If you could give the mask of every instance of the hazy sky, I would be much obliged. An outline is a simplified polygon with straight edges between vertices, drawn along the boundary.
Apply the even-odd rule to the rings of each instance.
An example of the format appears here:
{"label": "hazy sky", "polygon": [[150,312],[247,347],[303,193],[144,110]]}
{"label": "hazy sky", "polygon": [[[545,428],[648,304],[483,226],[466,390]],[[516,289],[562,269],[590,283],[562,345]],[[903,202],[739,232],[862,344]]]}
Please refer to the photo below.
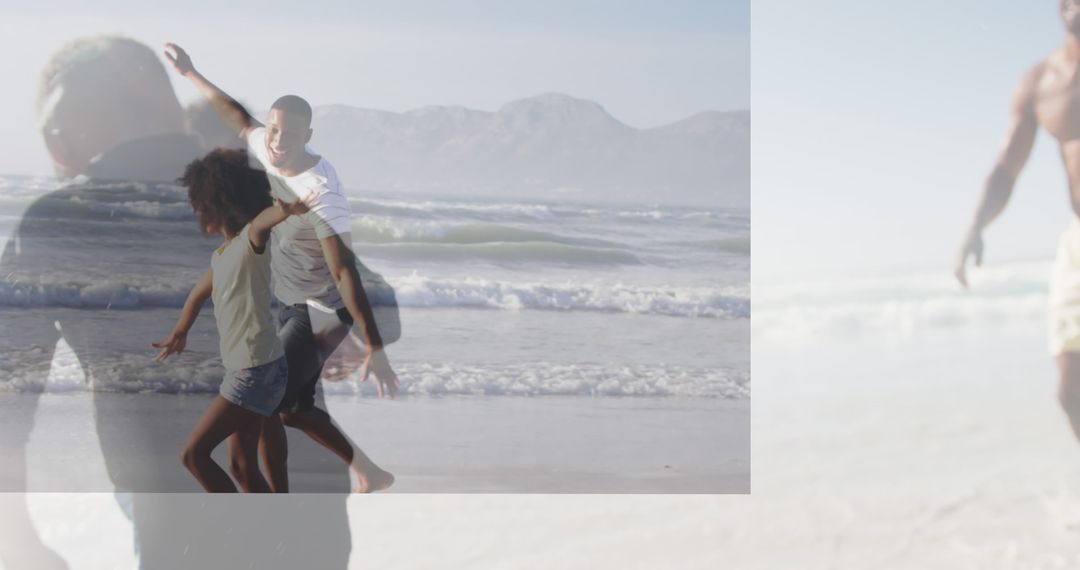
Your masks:
{"label": "hazy sky", "polygon": [[[989,172],[1005,135],[1012,94],[1021,74],[1063,42],[1057,1],[979,0],[876,2],[837,0],[824,3],[794,3],[764,0],[753,2],[752,47],[754,279],[789,279],[825,273],[924,268],[948,273],[964,232],[971,220],[982,183]],[[1055,142],[1041,132],[1033,156],[1004,215],[985,233],[988,264],[1011,258],[1052,258],[1058,236],[1068,223],[1070,214],[1064,176]]]}
{"label": "hazy sky", "polygon": [[[437,1],[358,2],[341,0],[308,3],[191,1],[175,3],[172,13],[163,4],[129,0],[103,0],[90,3],[72,1],[26,3],[25,7],[0,9],[0,49],[4,55],[5,89],[0,92],[0,106],[11,111],[0,147],[0,174],[46,174],[52,172],[35,126],[33,100],[38,73],[54,49],[79,36],[118,32],[156,47],[170,40],[185,46],[204,75],[253,108],[266,108],[280,93],[297,92],[316,104],[339,103],[396,111],[434,104],[456,104],[491,111],[512,100],[555,90],[599,102],[619,120],[636,127],[653,127],[702,111],[749,108],[749,0],[689,1],[552,0],[543,2]],[[177,92],[184,103],[199,97],[187,83],[174,76]]]}

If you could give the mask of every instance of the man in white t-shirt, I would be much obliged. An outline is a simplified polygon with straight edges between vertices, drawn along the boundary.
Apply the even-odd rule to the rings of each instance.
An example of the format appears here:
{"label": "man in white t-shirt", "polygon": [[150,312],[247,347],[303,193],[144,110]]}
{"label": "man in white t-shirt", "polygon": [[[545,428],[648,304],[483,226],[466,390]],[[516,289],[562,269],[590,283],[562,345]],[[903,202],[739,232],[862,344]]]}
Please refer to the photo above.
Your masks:
{"label": "man in white t-shirt", "polygon": [[349,205],[332,164],[306,147],[312,135],[310,104],[293,94],[279,98],[272,106],[265,125],[254,119],[241,105],[203,77],[193,66],[190,58],[178,45],[167,44],[165,54],[179,74],[190,80],[208,99],[224,122],[247,142],[248,152],[267,170],[274,195],[286,201],[304,200],[311,210],[307,214],[295,216],[274,228],[271,264],[275,294],[282,306],[279,318],[279,334],[285,347],[289,371],[288,387],[276,418],[265,423],[260,444],[270,486],[279,493],[289,490],[285,460],[287,448],[282,424],[297,428],[343,459],[356,477],[355,490],[364,492],[384,489],[392,484],[394,476],[378,467],[335,426],[327,412],[315,406],[315,389],[326,358],[348,334],[353,321],[358,324],[368,351],[364,363],[363,379],[371,372],[376,377],[380,395],[394,396],[399,384],[382,348],[383,344],[350,247]]}

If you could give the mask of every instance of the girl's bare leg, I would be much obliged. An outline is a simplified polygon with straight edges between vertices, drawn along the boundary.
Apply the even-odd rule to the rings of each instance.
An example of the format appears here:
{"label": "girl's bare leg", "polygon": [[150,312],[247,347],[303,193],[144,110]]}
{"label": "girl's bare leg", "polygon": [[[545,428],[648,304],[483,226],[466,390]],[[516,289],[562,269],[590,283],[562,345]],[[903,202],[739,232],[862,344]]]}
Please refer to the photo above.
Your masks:
{"label": "girl's bare leg", "polygon": [[225,471],[211,459],[211,453],[214,448],[232,434],[242,429],[255,429],[261,418],[258,414],[231,403],[219,395],[213,401],[198,423],[189,435],[181,453],[181,460],[207,492],[237,492],[236,487]]}
{"label": "girl's bare leg", "polygon": [[247,428],[243,428],[228,437],[229,470],[233,477],[244,491],[248,493],[270,493],[271,489],[259,468],[258,459],[258,452],[261,429],[261,420]]}
{"label": "girl's bare leg", "polygon": [[279,415],[275,413],[263,420],[261,436],[259,440],[259,449],[269,482],[270,489],[275,493],[288,493],[289,485],[287,465],[288,449],[286,435]]}

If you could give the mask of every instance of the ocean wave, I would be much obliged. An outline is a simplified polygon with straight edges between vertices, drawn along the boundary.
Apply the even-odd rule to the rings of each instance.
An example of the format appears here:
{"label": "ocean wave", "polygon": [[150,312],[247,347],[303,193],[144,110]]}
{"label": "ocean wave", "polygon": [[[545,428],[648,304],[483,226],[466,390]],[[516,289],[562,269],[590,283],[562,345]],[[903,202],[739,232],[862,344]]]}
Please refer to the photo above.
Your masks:
{"label": "ocean wave", "polygon": [[748,292],[734,288],[657,287],[617,284],[592,283],[588,284],[562,283],[515,283],[474,278],[458,279],[435,279],[414,274],[394,279],[393,283],[400,305],[414,307],[473,307],[516,310],[596,311],[662,315],[680,317],[733,318],[750,318],[750,300]]}
{"label": "ocean wave", "polygon": [[8,196],[15,195],[35,195],[54,190],[67,184],[67,182],[53,177],[33,177],[9,175],[0,175],[0,195]]}
{"label": "ocean wave", "polygon": [[643,263],[636,255],[622,250],[576,246],[556,243],[523,241],[506,243],[398,243],[357,245],[356,252],[362,258],[373,257],[382,259],[439,262],[483,261],[505,265],[524,265],[538,262],[565,265],[599,266],[608,265],[639,265]]}
{"label": "ocean wave", "polygon": [[[387,280],[392,288],[399,307],[462,307],[513,310],[591,311],[648,314],[682,317],[723,318],[749,318],[750,300],[747,292],[736,288],[654,287],[619,284],[519,283],[472,278],[458,279],[437,279],[414,274]],[[0,306],[19,307],[51,307],[129,309],[164,307],[181,308],[192,284],[163,278],[161,282],[145,281],[134,283],[103,280],[99,282],[59,282],[0,281]],[[366,289],[373,306],[386,306],[393,302],[389,289],[367,285]]]}
{"label": "ocean wave", "polygon": [[619,210],[614,212],[615,217],[642,220],[665,220],[674,218],[681,219],[710,218],[712,217],[709,212],[697,212],[688,214],[679,212],[668,211],[657,209],[649,210]]}
{"label": "ocean wave", "polygon": [[608,215],[624,221],[635,222],[669,222],[682,223],[691,222],[698,225],[717,227],[748,229],[750,224],[749,212],[703,210],[695,210],[659,208],[643,209],[625,210],[621,209],[609,210],[593,209],[588,211],[593,215]]}
{"label": "ocean wave", "polygon": [[[190,280],[164,279],[158,283],[149,278],[138,279],[139,283],[129,283],[106,279],[95,281],[40,281],[21,280],[13,275],[0,282],[0,306],[17,307],[55,307],[89,309],[182,308],[191,289],[199,274],[194,274]],[[372,306],[385,306],[393,303],[393,296],[386,287],[365,283],[365,289]]]}
{"label": "ocean wave", "polygon": [[137,218],[161,220],[194,219],[194,215],[185,191],[177,186],[166,184],[156,185],[134,182],[118,182],[87,185],[69,185],[41,195],[13,194],[0,202],[8,211],[16,211],[34,218],[63,220],[68,219],[87,220],[117,218]]}
{"label": "ocean wave", "polygon": [[824,337],[840,337],[855,338],[867,334],[911,336],[922,331],[967,328],[975,329],[998,326],[1040,326],[1045,322],[1047,311],[1047,299],[1044,293],[1001,297],[972,295],[967,297],[949,296],[870,303],[846,303],[827,306],[788,306],[783,309],[756,307],[753,328],[755,339],[797,344]]}
{"label": "ocean wave", "polygon": [[554,217],[551,210],[547,205],[522,203],[495,203],[423,200],[413,201],[384,199],[366,197],[350,199],[354,211],[369,214],[391,215],[401,217],[412,217],[427,218],[451,216],[469,216],[525,218],[536,220],[545,220]]}
{"label": "ocean wave", "polygon": [[[653,365],[623,364],[557,364],[542,362],[478,365],[405,363],[396,366],[395,370],[402,380],[401,393],[411,395],[556,396],[650,397],[679,397],[745,399],[750,398],[750,372],[746,371],[712,368],[700,369],[661,364]],[[372,382],[360,383],[358,372],[341,382],[322,382],[324,392],[332,395],[365,394],[372,395],[377,392]]]}
{"label": "ocean wave", "polygon": [[193,221],[196,217],[191,206],[188,202],[168,202],[145,200],[136,200],[121,202],[101,202],[90,200],[73,199],[74,202],[83,204],[90,211],[101,215],[143,218],[158,220],[173,220],[188,219]]}
{"label": "ocean wave", "polygon": [[749,237],[734,237],[732,238],[725,238],[690,241],[671,241],[661,242],[665,245],[672,246],[684,247],[699,251],[728,253],[731,254],[750,255],[751,251],[751,241]]}
{"label": "ocean wave", "polygon": [[750,221],[749,210],[701,209],[662,206],[637,208],[614,205],[557,206],[540,203],[514,202],[478,202],[424,200],[418,201],[364,197],[351,199],[354,211],[365,214],[386,215],[402,218],[439,219],[449,217],[495,219],[519,219],[528,221],[576,218],[608,219],[628,223],[651,222],[690,222],[712,226],[748,228]]}
{"label": "ocean wave", "polygon": [[130,284],[107,280],[96,282],[38,282],[24,281],[11,276],[0,283],[0,306],[21,307],[50,307],[128,309],[147,307],[182,307],[192,284],[174,285],[170,283],[156,283]]}
{"label": "ocean wave", "polygon": [[878,335],[911,336],[923,331],[1011,326],[1042,327],[1047,316],[1049,261],[1012,263],[980,270],[970,275],[972,289],[964,290],[947,271],[936,273],[920,273],[755,287],[755,303],[753,335],[756,340],[800,344],[824,337],[854,338],[866,334]]}
{"label": "ocean wave", "polygon": [[[665,364],[567,364],[543,362],[462,364],[458,363],[422,363],[398,362],[394,367],[401,381],[400,394],[430,396],[456,395],[471,396],[691,397],[696,398],[748,399],[751,392],[750,371],[716,368],[696,368]],[[63,345],[58,348],[49,379],[21,373],[16,359],[10,358],[0,365],[0,372],[7,381],[0,383],[0,392],[42,391],[51,392],[71,392],[88,391],[134,393],[215,393],[218,389],[224,372],[217,356],[194,357],[186,356],[161,364],[152,361],[152,350],[145,354],[98,355],[88,378],[72,352]],[[361,382],[359,371],[339,381],[322,381],[321,386],[327,395],[374,395],[377,389],[372,381]],[[27,358],[40,358],[40,354],[25,354]]]}
{"label": "ocean wave", "polygon": [[459,224],[428,221],[409,221],[385,217],[361,216],[351,220],[352,238],[354,242],[378,244],[393,243],[422,243],[471,244],[526,242],[543,242],[592,247],[625,248],[627,246],[606,240],[565,236],[554,233],[486,223]]}

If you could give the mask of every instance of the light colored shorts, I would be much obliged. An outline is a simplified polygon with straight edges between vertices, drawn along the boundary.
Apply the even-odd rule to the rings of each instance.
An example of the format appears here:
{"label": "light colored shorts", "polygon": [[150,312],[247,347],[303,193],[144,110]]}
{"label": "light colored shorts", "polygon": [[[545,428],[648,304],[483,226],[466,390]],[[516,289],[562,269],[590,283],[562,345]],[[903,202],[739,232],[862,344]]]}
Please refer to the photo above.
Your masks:
{"label": "light colored shorts", "polygon": [[1048,328],[1049,347],[1051,354],[1055,356],[1067,352],[1080,352],[1080,220],[1074,219],[1071,225],[1062,235],[1059,241],[1056,257],[1049,287]]}
{"label": "light colored shorts", "polygon": [[270,416],[281,402],[287,386],[288,370],[286,358],[283,356],[273,361],[254,367],[237,370],[227,370],[220,388],[220,395],[227,400],[241,407],[264,416]]}

